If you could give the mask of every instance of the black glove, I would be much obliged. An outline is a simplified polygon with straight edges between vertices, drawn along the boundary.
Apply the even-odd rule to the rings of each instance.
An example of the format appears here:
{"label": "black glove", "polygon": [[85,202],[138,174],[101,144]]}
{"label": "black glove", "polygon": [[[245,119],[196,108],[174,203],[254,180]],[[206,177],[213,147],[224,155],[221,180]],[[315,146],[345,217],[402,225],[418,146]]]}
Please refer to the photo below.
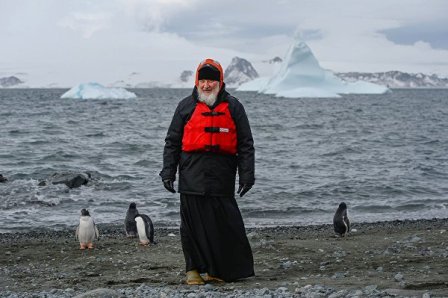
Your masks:
{"label": "black glove", "polygon": [[163,179],[163,184],[166,189],[167,190],[172,193],[176,193],[175,188],[174,190],[174,185],[173,180],[169,179],[165,179],[164,181]]}
{"label": "black glove", "polygon": [[240,196],[241,197],[245,194],[251,189],[253,185],[251,184],[240,184],[237,192]]}

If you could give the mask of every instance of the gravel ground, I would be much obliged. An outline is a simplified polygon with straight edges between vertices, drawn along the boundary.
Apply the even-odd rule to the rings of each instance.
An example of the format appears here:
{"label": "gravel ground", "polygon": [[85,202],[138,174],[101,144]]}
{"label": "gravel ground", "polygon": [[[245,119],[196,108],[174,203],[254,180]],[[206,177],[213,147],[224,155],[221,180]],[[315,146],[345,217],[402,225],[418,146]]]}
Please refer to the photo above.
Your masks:
{"label": "gravel ground", "polygon": [[37,230],[27,233],[16,233],[0,234],[0,297],[7,297],[317,297],[448,297],[448,219],[433,219],[354,224],[352,233],[346,238],[335,237],[331,225],[247,229],[248,235],[254,254],[256,276],[236,282],[201,286],[184,286],[184,264],[178,229],[156,229],[155,237],[158,244],[147,247],[139,246],[136,239],[125,238],[122,225],[99,225],[101,237],[92,251],[80,251],[74,236],[74,228],[61,231]]}

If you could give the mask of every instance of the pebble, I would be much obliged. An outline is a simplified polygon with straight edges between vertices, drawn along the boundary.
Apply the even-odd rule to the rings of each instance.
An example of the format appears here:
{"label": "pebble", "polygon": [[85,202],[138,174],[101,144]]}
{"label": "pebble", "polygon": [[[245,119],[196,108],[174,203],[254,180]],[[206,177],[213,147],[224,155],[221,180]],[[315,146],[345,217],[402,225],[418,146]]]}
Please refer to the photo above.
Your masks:
{"label": "pebble", "polygon": [[76,296],[74,298],[119,298],[120,296],[117,292],[111,289],[101,288],[93,290],[92,290]]}
{"label": "pebble", "polygon": [[395,281],[400,282],[404,280],[404,276],[400,273],[397,273],[394,277]]}

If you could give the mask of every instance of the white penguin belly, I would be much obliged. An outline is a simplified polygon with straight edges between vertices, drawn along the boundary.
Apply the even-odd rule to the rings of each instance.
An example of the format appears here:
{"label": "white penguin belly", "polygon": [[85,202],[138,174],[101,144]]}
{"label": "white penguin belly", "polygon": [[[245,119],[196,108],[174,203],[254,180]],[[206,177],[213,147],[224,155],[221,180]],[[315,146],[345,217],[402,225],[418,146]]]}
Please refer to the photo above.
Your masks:
{"label": "white penguin belly", "polygon": [[149,240],[146,234],[145,225],[145,224],[142,218],[140,217],[135,218],[137,225],[137,230],[139,237],[140,241],[148,241],[149,243]]}
{"label": "white penguin belly", "polygon": [[80,244],[81,243],[86,243],[93,242],[93,241],[95,237],[95,229],[93,221],[90,217],[88,220],[85,220],[81,219],[80,222],[78,235]]}

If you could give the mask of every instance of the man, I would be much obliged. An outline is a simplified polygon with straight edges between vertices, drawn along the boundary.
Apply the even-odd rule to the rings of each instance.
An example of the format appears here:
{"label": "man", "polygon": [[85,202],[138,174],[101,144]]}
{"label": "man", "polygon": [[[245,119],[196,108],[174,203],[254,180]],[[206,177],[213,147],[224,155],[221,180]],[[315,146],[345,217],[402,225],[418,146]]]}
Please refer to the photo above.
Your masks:
{"label": "man", "polygon": [[254,151],[253,140],[248,120],[242,104],[225,90],[222,66],[214,59],[206,59],[197,67],[195,86],[192,94],[179,102],[166,136],[163,157],[163,168],[160,174],[165,188],[175,194],[174,184],[177,168],[179,168],[179,182],[181,225],[180,229],[182,246],[186,264],[186,282],[191,285],[203,284],[207,281],[232,281],[254,275],[252,252],[246,235],[243,221],[235,199],[235,182],[237,170],[239,177],[239,187],[237,192],[241,197],[254,185]]}

